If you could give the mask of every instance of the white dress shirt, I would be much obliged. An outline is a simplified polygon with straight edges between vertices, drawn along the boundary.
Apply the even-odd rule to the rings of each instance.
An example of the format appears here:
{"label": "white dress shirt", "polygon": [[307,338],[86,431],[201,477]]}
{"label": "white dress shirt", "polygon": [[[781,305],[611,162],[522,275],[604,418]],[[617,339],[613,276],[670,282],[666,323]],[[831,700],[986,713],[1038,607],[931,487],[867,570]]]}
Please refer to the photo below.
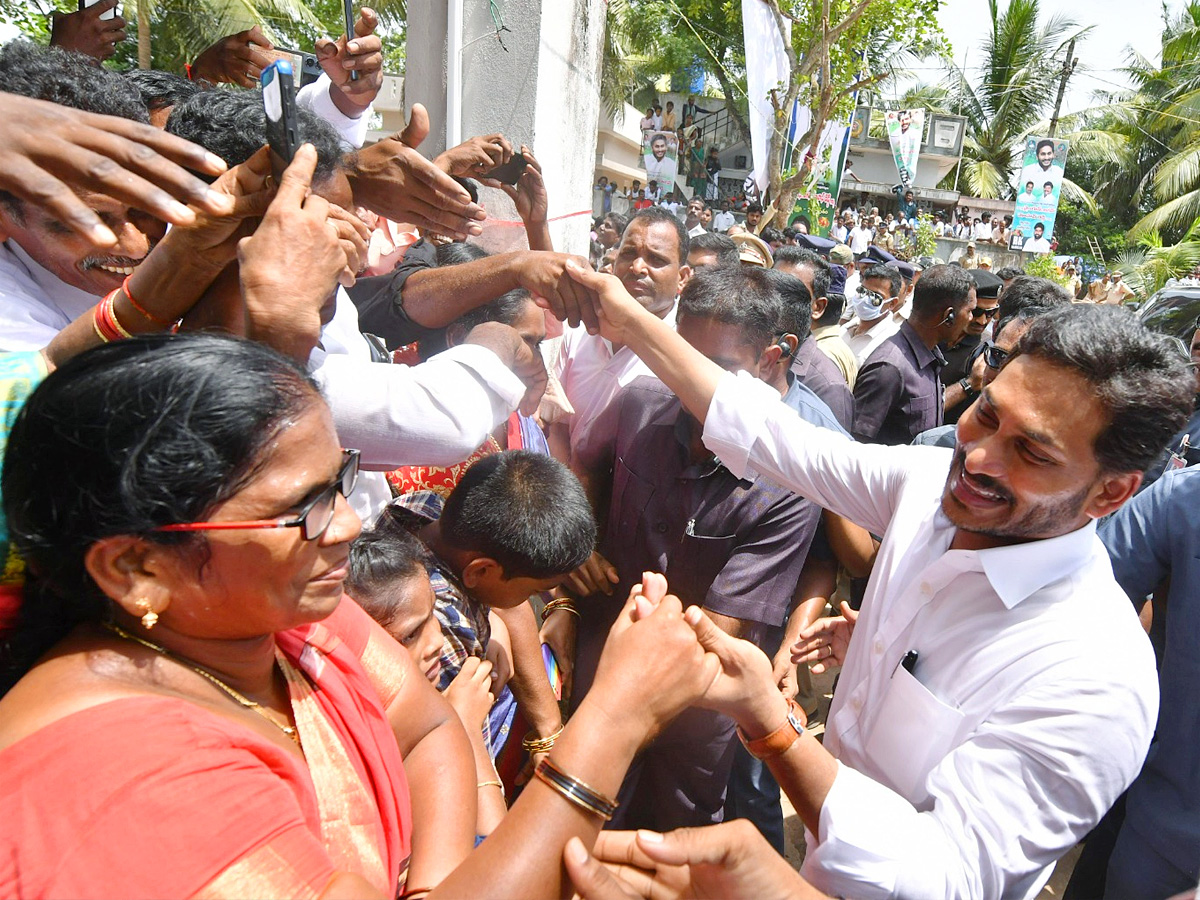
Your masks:
{"label": "white dress shirt", "polygon": [[866,252],[869,246],[874,233],[872,229],[862,226],[857,226],[850,231],[848,236],[850,249],[855,254],[861,254]]}
{"label": "white dress shirt", "polygon": [[719,233],[726,233],[730,227],[736,223],[736,219],[730,211],[723,210],[716,213],[713,218],[712,227],[713,231]]}
{"label": "white dress shirt", "polygon": [[298,90],[296,99],[298,103],[307,107],[318,116],[331,124],[338,132],[344,144],[351,149],[360,149],[365,141],[373,106],[369,106],[357,117],[352,118],[341,112],[333,102],[331,92],[336,90],[328,76],[323,73],[318,79]]}
{"label": "white dress shirt", "polygon": [[905,319],[898,311],[890,314],[868,331],[855,335],[854,330],[861,323],[856,315],[842,327],[841,337],[850,348],[860,368],[865,364],[867,360],[879,345],[898,332]]}
{"label": "white dress shirt", "polygon": [[[886,447],[851,442],[832,431],[813,427],[779,404],[770,387],[742,373],[723,377],[707,415],[703,441],[735,475],[748,479],[760,473],[883,537],[827,722],[824,746],[839,760],[838,772],[820,813],[818,835],[811,835],[802,874],[823,892],[859,898],[1034,898],[1055,861],[1091,829],[1138,774],[1153,732],[1158,698],[1154,653],[1126,596],[1117,585],[1094,523],[1056,538],[977,551],[949,550],[955,531],[939,504],[952,452],[930,447]],[[911,674],[899,664],[910,650],[919,653]]]}
{"label": "white dress shirt", "polygon": [[[600,414],[625,386],[640,377],[655,377],[653,373],[629,347],[623,347],[615,352],[611,342],[597,334],[592,335],[581,325],[565,328],[558,358],[554,370],[575,412],[566,418],[572,446],[577,448],[580,437],[586,430],[586,426]],[[672,328],[675,324],[677,303],[662,319]]]}
{"label": "white dress shirt", "polygon": [[392,496],[383,473],[402,465],[451,465],[466,459],[517,406],[525,393],[525,384],[488,349],[475,345],[459,345],[415,367],[373,362],[368,344],[359,332],[356,307],[339,287],[335,316],[322,331],[320,345],[311,353],[308,368],[329,403],[342,446],[360,450],[363,473],[349,501],[365,522],[370,523]]}
{"label": "white dress shirt", "polygon": [[42,349],[66,326],[100,301],[100,297],[67,284],[32,259],[12,238],[0,244],[0,351],[27,351]]}

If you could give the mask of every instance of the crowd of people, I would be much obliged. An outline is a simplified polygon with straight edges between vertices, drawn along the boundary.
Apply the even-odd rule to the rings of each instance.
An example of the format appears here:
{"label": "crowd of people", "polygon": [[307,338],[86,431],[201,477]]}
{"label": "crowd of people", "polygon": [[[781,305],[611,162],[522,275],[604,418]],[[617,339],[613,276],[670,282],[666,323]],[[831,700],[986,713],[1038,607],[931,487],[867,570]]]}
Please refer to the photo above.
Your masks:
{"label": "crowd of people", "polygon": [[[403,132],[364,148],[365,119],[382,77],[376,15],[362,8],[352,34],[317,45],[323,76],[297,94],[297,150],[291,161],[272,159],[261,95],[247,87],[270,62],[270,44],[256,30],[226,37],[184,72],[114,72],[96,65],[122,37],[104,2],[59,19],[51,48],[19,40],[0,48],[0,365],[4,577],[0,589],[0,885],[3,896],[402,897],[1035,897],[1059,858],[1090,833],[1075,896],[1162,897],[1197,886],[1200,852],[1190,577],[1196,560],[1186,436],[1196,421],[1194,364],[1122,308],[1080,303],[1050,280],[929,259],[902,262],[849,242],[817,254],[746,208],[744,221],[697,195],[678,214],[660,204],[598,218],[596,262],[554,249],[538,157],[500,135],[479,135],[430,159],[419,152],[429,120],[418,104]],[[479,186],[504,190],[523,221],[528,249],[491,254],[472,240],[488,222]],[[799,873],[785,860],[781,794],[804,822],[808,850]],[[818,708],[810,676],[841,667],[820,741],[806,725]],[[528,165],[513,186],[486,177],[519,151]]]}

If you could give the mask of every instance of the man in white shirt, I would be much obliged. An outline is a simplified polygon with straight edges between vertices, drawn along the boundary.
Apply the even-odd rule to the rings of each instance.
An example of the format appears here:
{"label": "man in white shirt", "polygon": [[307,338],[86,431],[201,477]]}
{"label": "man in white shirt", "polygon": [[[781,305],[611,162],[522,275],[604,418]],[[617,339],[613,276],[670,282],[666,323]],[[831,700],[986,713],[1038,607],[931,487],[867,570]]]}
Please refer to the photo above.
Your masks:
{"label": "man in white shirt", "polygon": [[[614,265],[614,275],[634,299],[655,316],[673,327],[677,298],[692,273],[687,264],[688,236],[682,224],[663,210],[651,207],[636,214],[625,229]],[[631,349],[607,340],[599,334],[589,334],[583,325],[565,328],[554,370],[575,412],[566,421],[568,436],[573,446],[588,424],[602,412],[624,387],[639,377],[652,373]]]}
{"label": "man in white shirt", "polygon": [[855,313],[842,329],[841,336],[852,352],[860,369],[879,345],[898,332],[905,319],[898,313],[903,301],[902,295],[903,279],[899,271],[883,265],[873,265],[862,273],[860,283],[852,294],[847,288],[846,301]]}
{"label": "man in white shirt", "polygon": [[848,243],[856,261],[860,261],[866,253],[874,236],[874,230],[868,226],[866,216],[850,231],[848,237]]}
{"label": "man in white shirt", "polygon": [[722,203],[722,208],[714,217],[712,223],[712,232],[724,234],[730,227],[736,223],[736,220],[729,208],[729,201],[727,200]]}
{"label": "man in white shirt", "polygon": [[859,616],[822,621],[803,632],[795,658],[843,666],[822,744],[775,713],[755,712],[750,683],[774,684],[766,659],[756,663],[760,676],[728,664],[758,658],[740,644],[722,658],[728,683],[716,683],[710,703],[734,715],[750,744],[768,743],[774,727],[797,732],[763,756],[809,830],[803,874],[821,892],[859,898],[1035,897],[1058,859],[1090,830],[1137,775],[1152,737],[1159,699],[1153,652],[1095,534],[1096,520],[1115,511],[1138,489],[1142,472],[1188,415],[1192,378],[1182,359],[1126,312],[1070,305],[1036,320],[1002,371],[958,425],[956,448],[872,447],[811,426],[786,410],[747,373],[725,373],[627,300],[612,280],[576,269],[572,275],[598,293],[608,334],[636,349],[704,427],[703,442],[738,477],[767,476],[884,537]]}
{"label": "man in white shirt", "polygon": [[688,203],[686,216],[684,223],[689,238],[693,238],[706,233],[702,220],[704,212],[707,208],[707,202],[700,197],[693,197]]}
{"label": "man in white shirt", "polygon": [[1021,249],[1025,252],[1036,253],[1051,253],[1051,247],[1050,242],[1044,238],[1045,227],[1043,223],[1039,222],[1034,225],[1033,234],[1031,238],[1026,239]]}

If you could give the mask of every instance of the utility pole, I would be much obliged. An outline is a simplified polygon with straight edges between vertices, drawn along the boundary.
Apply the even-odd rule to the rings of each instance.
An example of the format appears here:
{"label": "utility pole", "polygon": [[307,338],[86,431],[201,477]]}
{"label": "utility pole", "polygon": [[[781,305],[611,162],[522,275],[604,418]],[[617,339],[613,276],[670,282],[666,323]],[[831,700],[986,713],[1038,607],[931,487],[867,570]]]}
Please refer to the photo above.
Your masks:
{"label": "utility pole", "polygon": [[1076,41],[1073,37],[1068,45],[1065,62],[1061,71],[1061,76],[1053,113],[1050,121],[1049,132],[1049,137],[1054,137],[1056,133],[1061,105],[1064,97],[1067,82],[1079,60],[1073,56]]}

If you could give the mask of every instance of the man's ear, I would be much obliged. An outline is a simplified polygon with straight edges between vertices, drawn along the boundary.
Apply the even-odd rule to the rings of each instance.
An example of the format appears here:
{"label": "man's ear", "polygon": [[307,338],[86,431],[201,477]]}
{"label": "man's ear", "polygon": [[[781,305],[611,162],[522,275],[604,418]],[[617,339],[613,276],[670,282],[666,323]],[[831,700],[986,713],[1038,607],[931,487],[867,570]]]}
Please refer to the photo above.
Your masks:
{"label": "man's ear", "polygon": [[474,558],[464,566],[460,578],[464,585],[469,589],[475,589],[481,584],[503,577],[503,569],[493,558],[480,556]]}
{"label": "man's ear", "polygon": [[828,297],[822,297],[814,298],[812,302],[812,307],[811,318],[815,321],[820,319],[825,313],[828,303]]}
{"label": "man's ear", "polygon": [[1116,511],[1135,494],[1142,481],[1142,473],[1137,472],[1111,474],[1102,476],[1098,488],[1087,504],[1084,511],[1090,518],[1100,519]]}
{"label": "man's ear", "polygon": [[677,294],[682,292],[686,286],[692,275],[692,268],[686,264],[681,266],[679,272]]}

